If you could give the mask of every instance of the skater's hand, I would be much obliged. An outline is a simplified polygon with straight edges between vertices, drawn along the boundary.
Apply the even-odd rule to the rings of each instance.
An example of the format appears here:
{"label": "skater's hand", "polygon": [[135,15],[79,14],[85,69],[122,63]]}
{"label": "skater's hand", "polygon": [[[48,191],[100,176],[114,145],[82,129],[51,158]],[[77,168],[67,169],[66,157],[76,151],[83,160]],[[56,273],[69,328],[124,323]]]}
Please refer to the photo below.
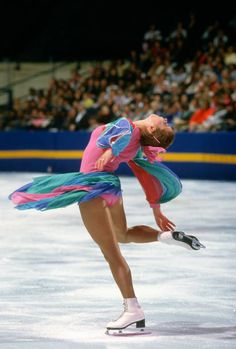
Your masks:
{"label": "skater's hand", "polygon": [[159,226],[162,231],[174,231],[175,227],[176,227],[174,223],[167,218],[166,216],[161,213],[161,214],[158,215],[158,217],[156,217],[156,222],[158,226]]}
{"label": "skater's hand", "polygon": [[108,149],[101,155],[97,161],[96,160],[95,166],[97,170],[102,171],[107,163],[111,160],[113,159],[112,149],[108,148],[110,149]]}
{"label": "skater's hand", "polygon": [[160,227],[161,231],[174,231],[176,225],[171,221],[161,212],[160,208],[156,207],[154,208],[153,209],[154,215],[157,225]]}

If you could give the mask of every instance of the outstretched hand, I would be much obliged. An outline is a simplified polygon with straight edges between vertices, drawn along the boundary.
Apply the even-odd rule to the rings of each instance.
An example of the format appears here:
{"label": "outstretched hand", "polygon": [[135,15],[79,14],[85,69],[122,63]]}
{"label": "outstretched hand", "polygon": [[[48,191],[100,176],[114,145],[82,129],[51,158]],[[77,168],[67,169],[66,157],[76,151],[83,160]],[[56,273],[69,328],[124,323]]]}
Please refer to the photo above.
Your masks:
{"label": "outstretched hand", "polygon": [[162,231],[174,231],[174,230],[176,226],[173,222],[168,219],[165,215],[161,214],[157,217],[156,218],[156,222],[158,226],[159,226]]}
{"label": "outstretched hand", "polygon": [[100,171],[103,171],[104,168],[107,163],[114,157],[112,152],[112,148],[111,150],[110,148],[106,150],[99,158],[96,162],[95,165],[96,169]]}
{"label": "outstretched hand", "polygon": [[161,212],[160,207],[156,207],[152,209],[154,210],[153,211],[154,215],[157,225],[160,227],[161,231],[174,231],[176,225],[171,221]]}

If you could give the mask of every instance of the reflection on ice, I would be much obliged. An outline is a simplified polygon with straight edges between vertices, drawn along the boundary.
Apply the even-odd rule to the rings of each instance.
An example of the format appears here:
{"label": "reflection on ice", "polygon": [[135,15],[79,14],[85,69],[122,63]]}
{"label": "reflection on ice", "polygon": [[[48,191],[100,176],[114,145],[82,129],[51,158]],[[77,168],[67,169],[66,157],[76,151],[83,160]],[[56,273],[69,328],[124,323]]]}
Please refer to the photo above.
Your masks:
{"label": "reflection on ice", "polygon": [[[236,306],[235,302],[236,276],[235,208],[236,188],[234,183],[202,181],[183,181],[184,187],[183,193],[175,200],[162,206],[164,211],[176,224],[178,229],[191,233],[199,238],[207,248],[199,251],[189,251],[176,247],[163,245],[156,243],[142,245],[138,244],[120,245],[132,271],[136,293],[146,314],[146,323],[152,334],[147,336],[123,338],[113,338],[106,336],[104,327],[107,322],[119,316],[122,310],[122,299],[99,250],[84,228],[76,205],[63,209],[46,212],[15,211],[6,196],[16,188],[31,180],[32,174],[2,174],[0,176],[1,193],[0,197],[0,349],[72,349],[76,348],[117,349],[130,349],[133,344],[137,349],[163,347],[177,349],[182,348],[192,341],[188,348],[236,348]],[[149,224],[154,226],[154,220],[140,187],[135,178],[122,178],[122,184],[126,211],[129,225],[138,224]]]}

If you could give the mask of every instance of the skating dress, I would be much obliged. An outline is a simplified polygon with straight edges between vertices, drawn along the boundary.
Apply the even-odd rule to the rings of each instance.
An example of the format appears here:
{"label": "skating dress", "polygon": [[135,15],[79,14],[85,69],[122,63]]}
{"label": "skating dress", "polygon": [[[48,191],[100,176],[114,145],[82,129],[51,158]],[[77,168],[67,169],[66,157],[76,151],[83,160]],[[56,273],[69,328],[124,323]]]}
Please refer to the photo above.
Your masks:
{"label": "skating dress", "polygon": [[[97,197],[101,197],[106,201],[109,206],[115,204],[122,194],[120,181],[115,172],[121,163],[127,163],[130,167],[142,186],[148,201],[151,207],[155,206],[173,199],[181,192],[182,186],[180,180],[177,175],[166,166],[155,159],[159,148],[147,147],[141,147],[140,142],[141,134],[139,129],[128,118],[121,118],[108,124],[97,127],[92,133],[88,144],[84,151],[80,169],[80,172],[46,175],[34,178],[32,182],[27,184],[10,194],[9,198],[16,206],[19,210],[34,209],[42,211],[64,207],[76,203],[81,203]],[[108,147],[112,149],[113,157],[105,166],[103,171],[98,171],[95,166],[97,160]]]}

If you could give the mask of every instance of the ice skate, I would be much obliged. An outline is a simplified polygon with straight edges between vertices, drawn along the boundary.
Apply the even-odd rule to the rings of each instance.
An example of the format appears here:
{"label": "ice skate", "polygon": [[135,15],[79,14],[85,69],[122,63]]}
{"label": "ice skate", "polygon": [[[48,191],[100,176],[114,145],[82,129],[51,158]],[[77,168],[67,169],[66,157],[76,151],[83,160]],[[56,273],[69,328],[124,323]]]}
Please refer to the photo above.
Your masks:
{"label": "ice skate", "polygon": [[124,300],[124,310],[120,317],[117,320],[109,322],[106,327],[106,334],[109,335],[119,336],[138,335],[147,334],[151,332],[146,331],[145,326],[145,319],[144,314],[141,308],[138,303],[136,298],[129,298]]}
{"label": "ice skate", "polygon": [[198,250],[206,247],[194,236],[185,234],[184,232],[178,231],[172,231],[174,232],[168,231],[170,232],[164,232],[159,234],[158,241],[171,245],[177,245],[189,250]]}

